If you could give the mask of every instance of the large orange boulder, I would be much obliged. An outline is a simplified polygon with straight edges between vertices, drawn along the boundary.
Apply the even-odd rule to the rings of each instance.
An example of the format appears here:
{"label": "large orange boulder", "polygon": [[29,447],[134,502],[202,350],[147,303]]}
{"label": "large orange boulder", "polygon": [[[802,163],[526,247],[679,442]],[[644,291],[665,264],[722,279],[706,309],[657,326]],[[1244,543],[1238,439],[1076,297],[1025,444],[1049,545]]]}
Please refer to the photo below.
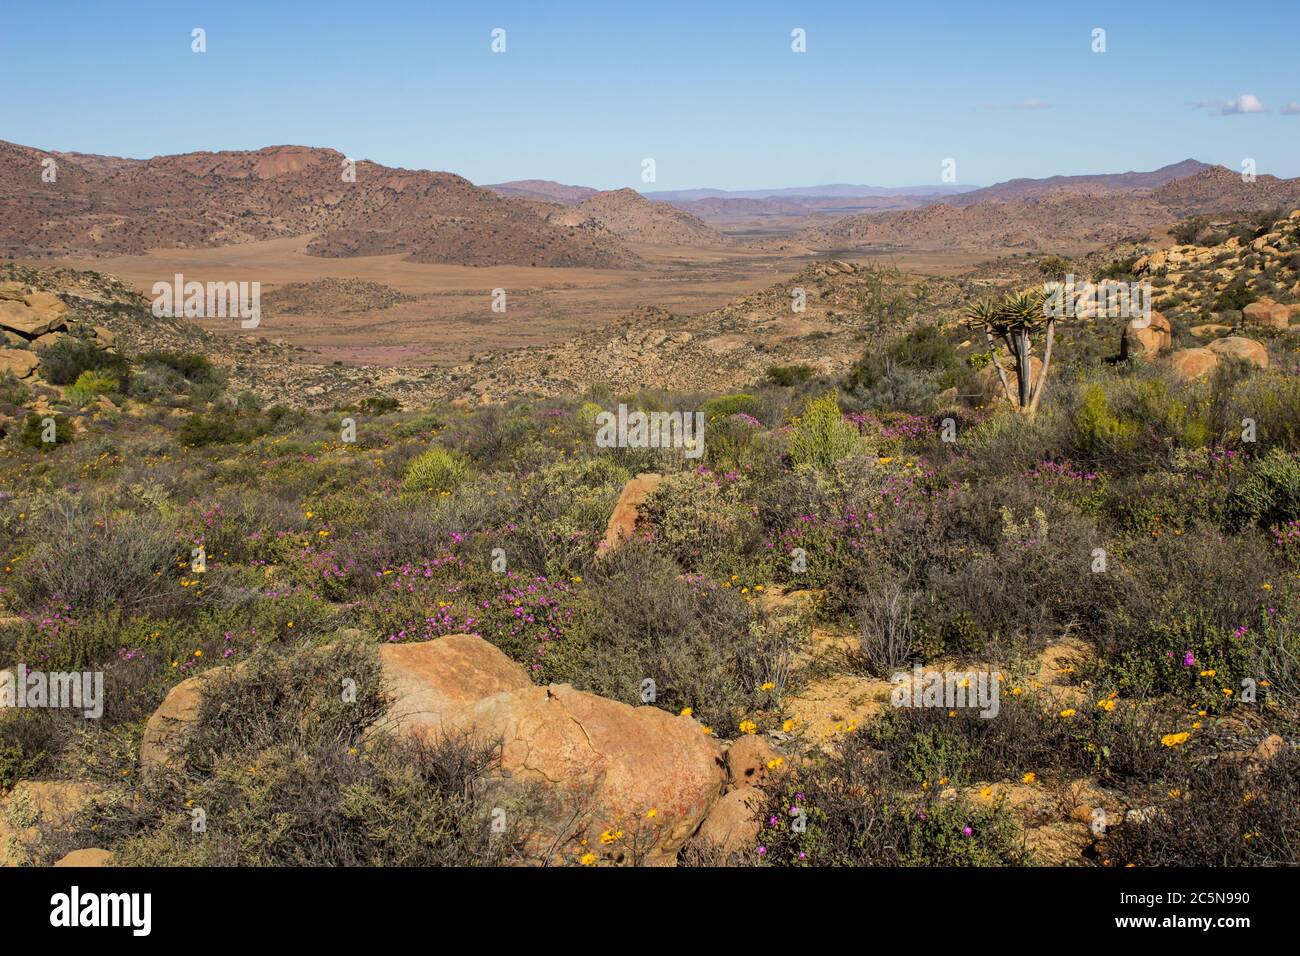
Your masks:
{"label": "large orange boulder", "polygon": [[1159,311],[1152,311],[1148,322],[1139,318],[1131,320],[1126,326],[1121,342],[1121,358],[1135,357],[1147,359],[1152,358],[1172,347],[1172,330],[1169,322]]}
{"label": "large orange boulder", "polygon": [[493,645],[475,636],[455,633],[432,641],[380,646],[379,655],[386,690],[392,701],[388,712],[395,726],[407,732],[442,729],[444,724],[461,715],[480,700],[494,694],[525,689],[533,685],[524,671]]}
{"label": "large orange boulder", "polygon": [[1169,359],[1170,367],[1176,377],[1184,381],[1188,381],[1207,376],[1213,373],[1218,364],[1218,354],[1207,348],[1190,348],[1176,351],[1170,354]]}
{"label": "large orange boulder", "polygon": [[30,338],[65,327],[68,308],[57,296],[42,292],[33,292],[20,298],[12,297],[0,298],[0,328],[5,328]]}
{"label": "large orange boulder", "polygon": [[140,747],[141,768],[148,773],[168,766],[178,755],[190,730],[197,720],[204,686],[216,675],[225,672],[227,667],[209,669],[183,681],[173,687],[145,724]]}
{"label": "large orange boulder", "polygon": [[662,475],[651,473],[641,473],[628,481],[624,487],[616,504],[600,546],[602,553],[613,550],[634,533],[640,513],[640,507],[646,497],[664,480]]}
{"label": "large orange boulder", "polygon": [[[465,733],[484,742],[501,742],[501,758],[491,783],[506,797],[541,794],[532,822],[539,835],[532,850],[534,862],[556,861],[554,847],[562,847],[561,858],[570,863],[586,852],[602,852],[612,862],[672,863],[684,842],[695,833],[724,790],[728,775],[720,746],[695,720],[651,707],[634,707],[566,685],[534,686],[523,668],[479,636],[460,634],[425,642],[383,645],[377,650],[390,711],[376,730],[434,738],[445,733]],[[219,666],[176,685],[147,723],[140,752],[143,767],[152,771],[171,765],[197,715],[204,690],[214,674],[229,670]],[[602,833],[623,835],[602,842]]]}
{"label": "large orange boulder", "polygon": [[[727,779],[720,747],[696,721],[652,707],[634,707],[563,685],[549,685],[486,698],[461,720],[465,727],[503,742],[501,770],[513,784],[541,786],[553,799],[543,826],[554,838],[567,839],[576,850],[582,840],[599,849],[601,833],[624,833],[627,845],[614,840],[605,854],[611,861],[624,862],[624,847],[634,842],[640,846],[640,862],[656,864],[672,863],[678,850],[698,828],[722,794]],[[580,808],[583,814],[575,821],[573,812]]]}
{"label": "large orange boulder", "polygon": [[697,839],[725,854],[736,852],[753,846],[757,840],[762,824],[758,815],[762,808],[762,792],[754,788],[747,787],[729,792],[716,804],[699,829]]}
{"label": "large orange boulder", "polygon": [[17,378],[24,378],[32,374],[39,365],[39,359],[33,352],[19,349],[0,348],[0,376],[7,372],[11,373]]}
{"label": "large orange boulder", "polygon": [[[720,798],[727,779],[720,745],[694,720],[651,707],[634,707],[566,685],[534,686],[521,668],[490,643],[472,635],[453,635],[431,641],[382,647],[380,652],[391,701],[388,729],[422,735],[461,730],[484,740],[499,740],[502,747],[498,784],[513,789],[539,788],[546,798],[539,824],[548,847],[557,841],[575,848],[583,841],[615,861],[633,841],[638,845],[641,862],[669,863]],[[620,832],[625,836],[604,846],[599,835]]]}
{"label": "large orange boulder", "polygon": [[1268,368],[1269,362],[1269,355],[1267,349],[1259,342],[1248,338],[1236,336],[1230,336],[1212,341],[1207,348],[1223,359],[1235,358],[1247,361],[1262,369]]}
{"label": "large orange boulder", "polygon": [[1290,323],[1290,310],[1288,306],[1280,304],[1268,299],[1263,299],[1246,305],[1242,313],[1245,324],[1249,326],[1268,328],[1287,329]]}

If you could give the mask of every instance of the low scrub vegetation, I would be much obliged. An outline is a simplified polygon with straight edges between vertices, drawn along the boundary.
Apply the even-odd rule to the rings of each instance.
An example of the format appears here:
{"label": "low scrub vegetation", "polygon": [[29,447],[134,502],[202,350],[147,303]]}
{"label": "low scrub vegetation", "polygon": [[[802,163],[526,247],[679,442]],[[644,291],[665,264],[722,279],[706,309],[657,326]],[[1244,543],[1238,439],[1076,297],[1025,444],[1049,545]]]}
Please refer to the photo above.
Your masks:
{"label": "low scrub vegetation", "polygon": [[[956,340],[966,332],[923,327],[862,358],[838,387],[803,367],[776,367],[745,393],[608,395],[476,408],[401,409],[390,400],[307,414],[227,394],[223,374],[201,355],[156,352],[126,360],[69,338],[48,361],[70,407],[133,407],[131,423],[28,411],[0,448],[1,659],[104,672],[110,706],[92,725],[52,711],[0,714],[0,791],[38,778],[91,780],[102,795],[47,851],[104,844],[126,862],[157,864],[493,864],[518,860],[531,836],[524,806],[503,838],[489,836],[487,791],[501,742],[452,736],[418,743],[385,736],[377,723],[385,702],[371,646],[477,633],[542,684],[565,683],[622,702],[692,716],[723,742],[761,733],[779,742],[788,767],[762,784],[759,836],[732,861],[763,865],[1016,865],[1057,861],[1026,836],[1034,825],[1014,803],[980,796],[995,783],[1065,790],[1084,781],[1139,815],[1083,839],[1070,863],[1117,865],[1298,863],[1294,748],[1263,764],[1249,756],[1264,737],[1294,738],[1300,688],[1300,386],[1288,366],[1180,383],[1155,364],[1074,361],[1063,330],[1060,363],[1034,417],[946,403],[985,364]],[[949,709],[892,709],[819,738],[803,707],[831,677],[869,688],[915,666],[996,670],[1003,694],[997,720]],[[144,781],[136,761],[142,725],[177,681],[220,666],[223,692],[206,698],[179,777]],[[594,415],[618,401],[643,409],[699,408],[708,423],[702,456],[688,459],[676,449],[596,446]],[[626,483],[642,471],[661,476],[637,509],[632,535],[612,552],[602,542]],[[329,693],[343,673],[362,676],[362,705],[340,712]],[[1088,649],[1069,668],[1043,667],[1065,639]],[[190,840],[190,802],[204,807],[214,840]],[[6,379],[0,401],[22,408],[31,394]]]}

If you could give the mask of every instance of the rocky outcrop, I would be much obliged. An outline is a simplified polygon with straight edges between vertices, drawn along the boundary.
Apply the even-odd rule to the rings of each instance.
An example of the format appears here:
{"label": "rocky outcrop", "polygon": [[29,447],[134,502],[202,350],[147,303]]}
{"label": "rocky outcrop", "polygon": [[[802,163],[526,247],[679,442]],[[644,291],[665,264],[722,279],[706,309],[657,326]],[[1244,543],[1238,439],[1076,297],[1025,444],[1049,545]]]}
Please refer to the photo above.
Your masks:
{"label": "rocky outcrop", "polygon": [[[726,780],[720,747],[694,720],[651,707],[635,708],[563,685],[550,685],[486,697],[461,719],[461,725],[503,742],[501,771],[513,784],[540,785],[554,800],[542,823],[550,842],[559,839],[600,846],[599,833],[626,831],[643,848],[640,862],[656,864],[672,863],[678,850],[698,828],[722,794]],[[612,844],[605,858],[625,863],[622,846]]]}
{"label": "rocky outcrop", "polygon": [[0,327],[30,339],[34,339],[65,327],[68,307],[59,297],[51,293],[42,291],[29,292],[17,283],[9,282],[0,287]]}
{"label": "rocky outcrop", "polygon": [[384,679],[392,700],[388,715],[397,728],[405,732],[439,731],[462,716],[481,699],[496,694],[522,690],[534,686],[522,669],[492,645],[477,637],[460,633],[429,642],[384,645],[378,650]]}
{"label": "rocky outcrop", "polygon": [[775,767],[776,762],[780,759],[776,750],[763,738],[756,735],[748,735],[738,738],[727,750],[727,766],[731,785],[735,788],[755,787],[760,784]]}

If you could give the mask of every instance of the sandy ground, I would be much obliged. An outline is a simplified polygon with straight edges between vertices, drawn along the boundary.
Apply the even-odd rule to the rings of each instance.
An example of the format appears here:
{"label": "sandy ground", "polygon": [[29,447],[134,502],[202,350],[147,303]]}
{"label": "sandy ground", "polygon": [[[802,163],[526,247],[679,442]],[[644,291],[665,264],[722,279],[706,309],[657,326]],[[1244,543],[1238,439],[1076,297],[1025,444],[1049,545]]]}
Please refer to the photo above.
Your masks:
{"label": "sandy ground", "polygon": [[[256,333],[242,332],[229,320],[202,321],[211,330],[279,339],[318,353],[323,360],[372,365],[456,364],[477,351],[551,343],[607,323],[635,308],[653,306],[682,314],[707,311],[794,274],[818,256],[778,254],[739,247],[699,248],[637,246],[646,265],[628,271],[585,268],[475,267],[408,262],[400,254],[339,259],[309,256],[304,251],[311,237],[305,236],[210,249],[162,249],[143,255],[62,259],[60,265],[112,273],[151,297],[152,284],[181,272],[187,281],[259,281],[264,294],[280,285],[328,277],[355,278],[381,283],[419,298],[387,309],[342,315],[320,314],[265,317]],[[850,257],[859,262],[876,261],[912,271],[949,275],[967,270],[986,255],[894,252]],[[492,289],[506,289],[507,312],[492,312]]]}

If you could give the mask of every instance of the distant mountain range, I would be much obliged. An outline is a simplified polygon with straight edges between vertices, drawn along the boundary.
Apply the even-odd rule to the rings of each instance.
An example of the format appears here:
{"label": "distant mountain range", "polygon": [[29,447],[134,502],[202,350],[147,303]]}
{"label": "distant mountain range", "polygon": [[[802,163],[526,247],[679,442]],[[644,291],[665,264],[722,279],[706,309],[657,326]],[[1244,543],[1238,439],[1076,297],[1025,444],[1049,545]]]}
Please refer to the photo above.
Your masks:
{"label": "distant mountain range", "polygon": [[[881,187],[865,185],[829,184],[829,185],[748,190],[731,190],[707,188],[661,191],[645,191],[640,194],[653,201],[681,204],[708,199],[728,200],[799,199],[850,199],[913,196],[943,196],[979,189],[975,186],[950,184],[900,187]],[[578,203],[598,191],[589,187],[572,186],[546,180],[516,180],[482,187],[502,195],[521,196],[555,202]]]}
{"label": "distant mountain range", "polygon": [[[644,192],[646,199],[668,203],[709,223],[748,217],[844,216],[921,208],[941,203],[961,208],[987,203],[1039,198],[1057,194],[1090,195],[1139,194],[1212,168],[1206,163],[1189,159],[1151,171],[1013,179],[986,187],[957,184],[945,184],[898,187],[841,184],[749,190],[730,190],[710,188]],[[528,180],[485,186],[502,195],[520,196],[567,204],[578,204],[596,193],[588,187],[570,186],[543,180]]]}
{"label": "distant mountain range", "polygon": [[729,190],[705,188],[670,191],[651,191],[644,194],[652,200],[668,202],[687,202],[703,199],[765,199],[774,198],[817,199],[821,198],[832,199],[910,196],[949,195],[979,189],[973,185],[950,184],[895,187],[881,187],[865,185],[830,184],[826,185],[750,190]]}

